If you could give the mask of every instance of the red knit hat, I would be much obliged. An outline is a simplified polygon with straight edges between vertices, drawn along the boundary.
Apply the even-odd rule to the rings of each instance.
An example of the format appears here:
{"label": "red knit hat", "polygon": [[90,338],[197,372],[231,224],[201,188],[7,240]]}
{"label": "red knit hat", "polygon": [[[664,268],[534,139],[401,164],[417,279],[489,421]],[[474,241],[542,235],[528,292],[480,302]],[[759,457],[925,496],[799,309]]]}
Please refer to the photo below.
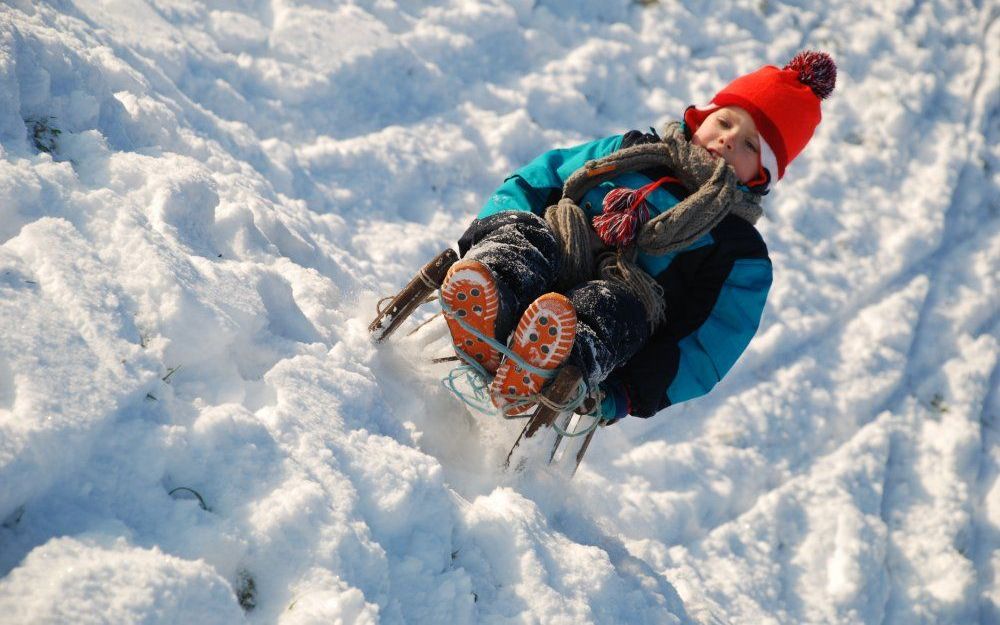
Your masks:
{"label": "red knit hat", "polygon": [[753,119],[761,139],[761,166],[768,171],[770,181],[782,178],[787,165],[805,148],[821,118],[820,101],[830,95],[836,83],[836,65],[829,55],[823,52],[805,51],[799,53],[782,69],[772,66],[766,66],[736,79],[719,92],[707,107],[688,107],[683,118],[693,134],[705,119],[719,107],[736,106],[746,111]]}

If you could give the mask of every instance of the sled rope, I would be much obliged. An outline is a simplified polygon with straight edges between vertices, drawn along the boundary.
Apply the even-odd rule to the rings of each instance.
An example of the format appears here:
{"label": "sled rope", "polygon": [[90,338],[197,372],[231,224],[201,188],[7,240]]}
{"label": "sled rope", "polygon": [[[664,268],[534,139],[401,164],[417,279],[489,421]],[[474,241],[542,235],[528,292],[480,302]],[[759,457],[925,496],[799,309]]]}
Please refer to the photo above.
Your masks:
{"label": "sled rope", "polygon": [[423,268],[419,271],[418,276],[425,286],[427,286],[432,292],[437,290],[440,286],[440,284],[435,283],[428,275]]}
{"label": "sled rope", "polygon": [[557,423],[553,422],[551,426],[558,434],[564,437],[571,438],[588,435],[596,429],[605,418],[598,413],[597,415],[585,415],[593,417],[593,422],[588,426],[582,430],[574,432],[569,432],[560,427]]}
{"label": "sled rope", "polygon": [[[442,384],[465,403],[481,412],[493,413],[492,404],[488,396],[488,387],[493,378],[480,363],[461,350],[456,350],[456,354],[466,364],[453,368],[442,380]],[[527,362],[503,344],[490,337],[486,336],[457,316],[452,316],[452,310],[442,298],[440,302],[444,314],[458,322],[461,327],[492,347],[526,371],[546,379],[551,379],[558,373],[558,369],[550,370],[542,369]],[[555,405],[541,394],[526,398],[519,396],[504,397],[512,400],[513,407],[536,403],[543,403],[557,411],[576,409],[586,398],[586,386],[582,381],[576,396],[566,407]],[[455,384],[464,374],[473,393],[471,399]]]}
{"label": "sled rope", "polygon": [[[441,299],[442,310],[444,314],[458,322],[463,328],[507,357],[523,369],[531,373],[547,379],[554,378],[558,370],[548,370],[537,367],[528,363],[503,344],[483,334],[456,315],[453,317],[453,310]],[[460,350],[456,351],[466,362],[477,362]],[[492,378],[480,364],[478,369],[484,373],[487,378]]]}
{"label": "sled rope", "polygon": [[[564,405],[554,402],[543,395],[539,395],[537,399],[539,403],[547,407],[556,412],[573,412],[585,401],[587,394],[586,384],[581,380],[578,386],[574,398]],[[593,418],[593,422],[587,427],[582,430],[574,432],[570,432],[559,426],[557,422],[553,422],[551,426],[559,435],[569,438],[584,436],[592,432],[599,426],[602,421],[607,420],[601,412],[601,404],[598,402],[595,408],[595,412],[583,416],[589,416]]]}
{"label": "sled rope", "polygon": [[[475,369],[478,363],[471,363],[464,365],[460,365],[450,370],[448,374],[442,379],[442,385],[467,405],[483,413],[489,413],[491,404],[488,395],[488,379]],[[464,375],[471,390],[471,397],[457,387],[457,381]]]}
{"label": "sled rope", "polygon": [[396,298],[395,294],[390,296],[386,296],[378,300],[376,304],[376,310],[378,315],[383,315],[385,311],[383,307],[384,307],[385,303],[391,301]]}
{"label": "sled rope", "polygon": [[573,397],[570,401],[565,404],[560,404],[543,395],[537,396],[537,401],[541,404],[557,413],[562,412],[573,411],[582,404],[586,397],[586,385],[581,379]]}
{"label": "sled rope", "polygon": [[[435,319],[443,314],[443,311],[439,311],[441,312],[436,313],[429,318],[422,322],[407,334],[411,336],[427,325]],[[434,300],[428,299],[423,303],[427,303]]]}
{"label": "sled rope", "polygon": [[[376,304],[377,315],[382,315],[385,313],[384,306],[386,302],[389,302],[397,298],[399,294],[381,297]],[[423,300],[420,305],[426,304],[434,301],[437,299],[437,295],[432,293]],[[421,278],[427,286],[431,286],[427,281],[429,279],[421,271]],[[436,286],[432,286],[432,289],[436,289]]]}

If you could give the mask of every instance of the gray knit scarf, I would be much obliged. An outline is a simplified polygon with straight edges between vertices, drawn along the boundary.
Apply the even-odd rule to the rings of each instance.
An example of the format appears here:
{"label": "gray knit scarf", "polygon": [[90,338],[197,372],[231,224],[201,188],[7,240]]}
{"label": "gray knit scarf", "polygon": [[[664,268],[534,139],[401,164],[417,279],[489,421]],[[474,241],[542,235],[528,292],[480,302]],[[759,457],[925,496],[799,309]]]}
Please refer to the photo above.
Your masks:
{"label": "gray knit scarf", "polygon": [[[686,138],[680,122],[672,122],[665,128],[661,142],[632,146],[586,164],[566,180],[560,202],[548,208],[544,216],[561,243],[563,260],[557,288],[562,291],[595,277],[622,283],[643,303],[650,326],[655,328],[665,317],[662,287],[635,263],[638,252],[656,256],[687,247],[707,233],[731,213],[755,224],[761,215],[760,196],[743,189],[734,171],[721,159],[713,158],[708,151],[689,142]],[[610,250],[597,238],[585,213],[578,205],[588,191],[603,182],[627,172],[644,170],[655,166],[666,166],[692,193],[671,209],[651,219],[642,227],[633,243],[618,250]]]}

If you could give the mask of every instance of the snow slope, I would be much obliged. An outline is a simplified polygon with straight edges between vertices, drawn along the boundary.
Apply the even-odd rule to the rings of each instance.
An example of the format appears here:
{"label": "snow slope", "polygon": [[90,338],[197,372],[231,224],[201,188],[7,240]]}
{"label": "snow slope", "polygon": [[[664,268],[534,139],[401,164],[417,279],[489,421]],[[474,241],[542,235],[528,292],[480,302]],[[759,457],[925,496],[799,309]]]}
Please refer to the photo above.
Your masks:
{"label": "snow slope", "polygon": [[[1000,621],[1000,6],[996,1],[713,0],[709,1],[453,0],[4,0],[0,22],[0,623],[700,623],[988,624]],[[837,59],[841,76],[816,137],[767,201],[761,226],[777,275],[759,335],[731,375],[708,397],[600,431],[573,482],[541,472],[509,476],[498,469],[519,426],[471,413],[439,386],[445,368],[426,362],[445,348],[440,323],[376,348],[365,332],[378,298],[401,287],[421,264],[452,242],[505,174],[545,149],[666,122],[743,72],[786,60],[803,47],[826,49]]]}

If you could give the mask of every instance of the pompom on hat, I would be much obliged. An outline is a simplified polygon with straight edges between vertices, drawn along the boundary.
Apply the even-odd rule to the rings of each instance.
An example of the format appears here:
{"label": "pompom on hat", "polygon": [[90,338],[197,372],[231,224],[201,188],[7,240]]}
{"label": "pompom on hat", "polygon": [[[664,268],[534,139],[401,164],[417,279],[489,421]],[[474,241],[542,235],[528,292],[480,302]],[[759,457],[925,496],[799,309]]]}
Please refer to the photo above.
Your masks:
{"label": "pompom on hat", "polygon": [[820,102],[831,94],[835,86],[837,70],[833,59],[825,52],[803,51],[798,54],[784,67],[766,66],[736,79],[724,88],[704,107],[691,106],[685,111],[684,121],[693,134],[707,117],[717,109],[727,106],[736,106],[746,111],[753,119],[761,139],[761,165],[768,175],[762,179],[751,181],[751,185],[780,179],[784,175],[786,166],[804,149],[821,119]]}

